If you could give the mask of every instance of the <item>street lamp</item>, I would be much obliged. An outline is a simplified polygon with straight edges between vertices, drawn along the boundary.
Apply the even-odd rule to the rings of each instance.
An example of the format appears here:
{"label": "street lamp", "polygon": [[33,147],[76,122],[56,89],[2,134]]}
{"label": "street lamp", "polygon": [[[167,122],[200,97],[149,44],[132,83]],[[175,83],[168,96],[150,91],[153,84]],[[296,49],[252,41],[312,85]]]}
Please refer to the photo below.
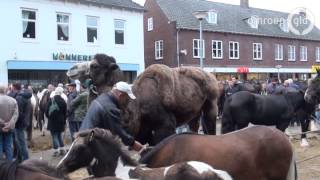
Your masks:
{"label": "street lamp", "polygon": [[278,75],[278,79],[279,83],[281,83],[280,80],[280,70],[282,67],[282,65],[276,65],[275,68],[277,68]]}
{"label": "street lamp", "polygon": [[202,11],[197,11],[193,12],[193,15],[199,20],[200,24],[200,49],[199,47],[200,51],[200,68],[203,69],[203,42],[202,38],[203,40],[202,35],[202,20],[206,18],[208,14],[208,13],[209,12],[205,11],[200,10]]}

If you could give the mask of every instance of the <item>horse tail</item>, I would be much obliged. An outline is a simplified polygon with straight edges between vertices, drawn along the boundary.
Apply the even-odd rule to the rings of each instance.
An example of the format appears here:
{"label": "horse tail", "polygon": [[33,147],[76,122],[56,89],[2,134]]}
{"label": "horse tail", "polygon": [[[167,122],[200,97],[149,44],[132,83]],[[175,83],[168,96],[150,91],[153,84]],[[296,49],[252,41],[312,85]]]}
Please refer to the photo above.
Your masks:
{"label": "horse tail", "polygon": [[221,133],[223,134],[231,132],[235,130],[235,124],[232,118],[231,110],[230,106],[231,100],[232,102],[232,97],[230,97],[232,96],[228,97],[225,101],[223,108],[222,117],[222,122]]}
{"label": "horse tail", "polygon": [[287,178],[285,179],[290,180],[296,180],[298,179],[297,175],[297,171],[296,160],[295,153],[293,150],[290,166],[288,171]]}

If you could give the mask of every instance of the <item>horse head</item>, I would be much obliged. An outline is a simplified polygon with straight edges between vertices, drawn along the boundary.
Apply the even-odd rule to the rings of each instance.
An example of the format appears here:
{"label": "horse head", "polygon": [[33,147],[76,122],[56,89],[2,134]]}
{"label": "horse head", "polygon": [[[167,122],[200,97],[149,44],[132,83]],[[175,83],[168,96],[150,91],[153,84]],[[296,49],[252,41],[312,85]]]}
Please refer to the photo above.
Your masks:
{"label": "horse head", "polygon": [[93,61],[92,62],[91,61],[89,74],[93,81],[93,84],[97,86],[106,85],[112,86],[117,82],[123,79],[122,71],[121,71],[119,67],[116,63],[116,61],[113,57],[105,55],[106,54],[96,54]]}
{"label": "horse head", "polygon": [[308,84],[308,87],[305,93],[305,95],[304,97],[307,102],[313,104],[319,104],[320,102],[320,68],[319,68],[315,70],[317,70],[317,76],[311,80]]}
{"label": "horse head", "polygon": [[65,173],[71,172],[83,167],[91,167],[94,177],[115,176],[115,171],[117,167],[119,158],[120,158],[123,164],[132,166],[137,165],[137,162],[130,158],[127,152],[122,149],[122,144],[117,136],[112,135],[111,131],[96,128],[91,130],[84,131],[79,133],[77,138],[72,144],[69,151],[65,156],[59,163],[57,167]]}
{"label": "horse head", "polygon": [[84,82],[87,78],[88,80],[89,76],[90,66],[91,62],[81,62],[83,63],[78,63],[71,67],[67,72],[67,76],[70,78],[75,80],[78,79],[82,82]]}

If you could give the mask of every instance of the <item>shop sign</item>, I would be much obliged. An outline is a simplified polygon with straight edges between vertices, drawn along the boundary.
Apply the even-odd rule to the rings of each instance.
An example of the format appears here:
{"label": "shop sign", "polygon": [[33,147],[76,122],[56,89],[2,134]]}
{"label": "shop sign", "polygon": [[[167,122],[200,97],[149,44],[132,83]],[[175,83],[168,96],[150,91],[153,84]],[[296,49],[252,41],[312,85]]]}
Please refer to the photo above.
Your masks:
{"label": "shop sign", "polygon": [[237,72],[240,73],[248,73],[249,72],[249,68],[247,67],[239,67],[238,69],[237,67]]}
{"label": "shop sign", "polygon": [[58,60],[75,61],[90,61],[92,60],[94,56],[90,55],[85,55],[73,54],[63,53],[59,52],[61,53],[52,53],[53,60]]}

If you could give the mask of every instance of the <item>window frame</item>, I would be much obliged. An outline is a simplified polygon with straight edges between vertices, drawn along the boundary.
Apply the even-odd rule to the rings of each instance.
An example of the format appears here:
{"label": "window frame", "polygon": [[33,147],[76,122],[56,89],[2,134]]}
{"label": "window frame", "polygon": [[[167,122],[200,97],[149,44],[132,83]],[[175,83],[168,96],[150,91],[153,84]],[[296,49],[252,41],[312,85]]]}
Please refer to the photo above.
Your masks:
{"label": "window frame", "polygon": [[[288,45],[288,61],[296,61],[296,46],[292,45]],[[293,55],[293,58],[290,56]]]}
{"label": "window frame", "polygon": [[[236,59],[240,59],[240,43],[236,41],[229,41],[229,59],[233,59],[232,60]],[[234,57],[236,51],[238,52],[238,56],[236,57]],[[230,52],[233,51],[233,57],[230,56]],[[237,50],[233,47],[235,47],[234,45],[237,44],[237,48],[238,46]],[[230,45],[233,44],[233,46],[232,50],[231,51]]]}
{"label": "window frame", "polygon": [[[113,23],[114,23],[114,42],[115,46],[125,46],[126,44],[126,20],[122,19],[114,19]],[[117,44],[116,41],[116,30],[123,30],[123,44]],[[124,24],[123,29],[117,28],[116,27],[116,23],[115,23],[116,21],[120,21],[124,22]]]}
{"label": "window frame", "polygon": [[147,20],[147,30],[148,32],[153,31],[154,28],[153,23],[153,17],[149,17]]}
{"label": "window frame", "polygon": [[[200,58],[200,39],[193,39],[192,43],[193,45],[193,58]],[[203,57],[201,58],[205,58],[205,40],[202,40],[203,46],[203,55],[202,53]],[[197,48],[196,48],[198,51],[198,56],[195,56],[195,45],[194,47],[195,43],[193,42],[197,41]]]}
{"label": "window frame", "polygon": [[320,47],[316,47],[315,50],[315,60],[316,62],[320,62]]}
{"label": "window frame", "polygon": [[164,44],[163,40],[158,40],[156,41],[155,42],[155,58],[156,60],[160,60],[163,59],[164,48]]}
{"label": "window frame", "polygon": [[[308,61],[308,50],[307,46],[300,46],[300,61]],[[304,58],[306,59],[303,59]]]}
{"label": "window frame", "polygon": [[283,61],[284,57],[283,50],[283,45],[281,44],[276,44],[275,47],[275,60],[278,61]]}
{"label": "window frame", "polygon": [[[98,45],[99,43],[99,39],[100,39],[99,35],[99,31],[100,19],[98,16],[94,16],[88,15],[86,17],[86,32],[87,34],[86,43],[90,45]],[[95,42],[89,42],[88,39],[88,28],[96,28],[97,36],[97,41]],[[96,18],[97,24],[96,22],[96,26],[92,26],[88,25],[88,18]]]}
{"label": "window frame", "polygon": [[[253,60],[262,60],[263,58],[263,48],[262,43],[252,43],[253,45]],[[260,52],[259,49],[259,45],[260,47]],[[257,57],[254,56],[257,55]],[[259,56],[260,54],[260,58]]]}
{"label": "window frame", "polygon": [[[21,36],[23,41],[32,42],[37,41],[38,39],[38,33],[37,29],[38,25],[38,11],[37,9],[27,8],[22,7],[20,8],[21,12],[21,17],[22,27]],[[29,22],[34,22],[35,24],[35,33],[34,31],[35,35],[35,38],[27,38],[23,36],[24,31],[23,28],[23,23],[24,21]],[[35,12],[35,20],[28,19],[24,19],[23,16],[23,11],[28,11]]]}
{"label": "window frame", "polygon": [[207,22],[210,24],[217,24],[218,17],[218,13],[215,11],[209,11],[207,17]]}
{"label": "window frame", "polygon": [[[223,41],[221,40],[212,40],[212,59],[223,59]],[[217,48],[218,43],[221,43],[221,48],[219,48],[221,49]],[[221,52],[221,56],[217,56],[217,55],[220,50]],[[214,45],[215,42],[216,44],[216,49],[214,49],[213,45]],[[214,54],[216,55],[215,57]],[[215,51],[215,53],[213,52]]]}
{"label": "window frame", "polygon": [[[71,29],[71,13],[60,12],[56,12],[56,34],[57,36],[56,37],[58,42],[61,43],[71,43],[72,32]],[[69,32],[68,40],[62,40],[58,38],[59,34],[58,36],[58,26],[59,24],[66,25],[67,23],[68,27],[68,34]],[[57,17],[59,15],[67,16],[69,17],[68,19],[68,23],[60,22],[58,22],[58,18]]]}

